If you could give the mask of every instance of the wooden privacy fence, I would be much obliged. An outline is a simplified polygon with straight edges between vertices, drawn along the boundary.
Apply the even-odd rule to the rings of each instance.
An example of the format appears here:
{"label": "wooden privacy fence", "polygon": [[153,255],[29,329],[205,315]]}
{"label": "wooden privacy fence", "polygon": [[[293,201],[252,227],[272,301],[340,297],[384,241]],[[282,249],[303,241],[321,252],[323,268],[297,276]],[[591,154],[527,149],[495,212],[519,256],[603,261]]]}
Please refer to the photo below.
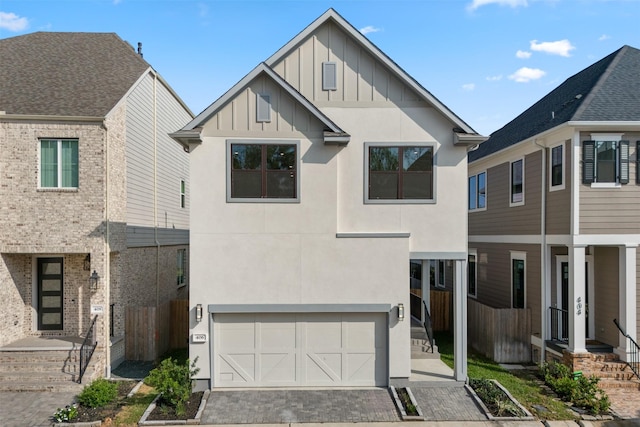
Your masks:
{"label": "wooden privacy fence", "polygon": [[451,292],[446,291],[430,290],[430,313],[433,331],[449,331],[451,328]]}
{"label": "wooden privacy fence", "polygon": [[157,307],[126,307],[125,312],[125,360],[154,361],[158,359],[170,349],[185,348],[188,344],[188,300],[175,300]]}
{"label": "wooden privacy fence", "polygon": [[531,361],[531,348],[530,344],[531,326],[531,313],[529,309],[492,308],[469,298],[467,302],[468,332],[468,344],[477,351],[499,363],[518,363]]}

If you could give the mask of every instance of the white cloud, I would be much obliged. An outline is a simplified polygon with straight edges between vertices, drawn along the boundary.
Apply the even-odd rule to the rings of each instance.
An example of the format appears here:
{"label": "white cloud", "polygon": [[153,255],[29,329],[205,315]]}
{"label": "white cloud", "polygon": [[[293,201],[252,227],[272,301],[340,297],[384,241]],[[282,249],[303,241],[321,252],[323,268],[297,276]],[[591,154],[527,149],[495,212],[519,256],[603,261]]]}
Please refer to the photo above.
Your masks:
{"label": "white cloud", "polygon": [[540,69],[535,69],[524,67],[518,70],[513,74],[507,77],[510,79],[520,83],[525,83],[542,78],[546,73],[546,72]]}
{"label": "white cloud", "polygon": [[373,33],[381,31],[381,29],[373,26],[368,26],[361,28],[359,31],[364,35],[368,34],[369,33]]}
{"label": "white cloud", "polygon": [[529,5],[528,4],[527,0],[472,0],[472,3],[467,6],[467,11],[473,11],[483,6],[493,4],[497,4],[501,6],[509,6],[513,8],[521,6],[525,7]]}
{"label": "white cloud", "polygon": [[519,50],[516,53],[516,57],[522,59],[527,59],[531,57],[531,52]]}
{"label": "white cloud", "polygon": [[469,84],[464,84],[462,85],[462,89],[466,91],[473,91],[475,88],[475,84],[473,83],[467,83]]}
{"label": "white cloud", "polygon": [[602,41],[607,40],[611,38],[609,35],[605,34],[601,35],[598,39],[600,41]]}
{"label": "white cloud", "polygon": [[497,75],[495,76],[490,76],[486,77],[486,80],[489,81],[499,81],[501,80],[503,76],[501,75]]}
{"label": "white cloud", "polygon": [[13,13],[8,13],[0,11],[0,28],[15,32],[23,30],[27,28],[29,23],[27,18],[19,16]]}
{"label": "white cloud", "polygon": [[564,39],[559,41],[549,42],[540,42],[539,44],[537,40],[532,40],[530,43],[530,49],[534,51],[538,51],[560,56],[569,57],[571,50],[575,49],[575,45],[574,47],[568,39]]}

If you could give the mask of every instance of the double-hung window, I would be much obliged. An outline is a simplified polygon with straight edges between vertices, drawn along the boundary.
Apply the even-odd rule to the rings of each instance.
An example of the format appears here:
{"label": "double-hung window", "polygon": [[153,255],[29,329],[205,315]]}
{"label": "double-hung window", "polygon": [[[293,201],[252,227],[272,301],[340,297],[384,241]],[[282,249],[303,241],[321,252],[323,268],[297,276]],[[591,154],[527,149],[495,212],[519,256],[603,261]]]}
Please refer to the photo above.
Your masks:
{"label": "double-hung window", "polygon": [[468,193],[469,197],[469,207],[468,207],[470,211],[484,209],[486,208],[486,172],[483,172],[469,177],[469,189]]}
{"label": "double-hung window", "polygon": [[524,159],[520,159],[510,163],[510,206],[516,206],[524,204]]}
{"label": "double-hung window", "polygon": [[380,145],[366,145],[366,152],[367,174],[366,173],[367,191],[366,201],[371,202],[376,202],[396,200],[408,200],[414,202],[425,202],[434,200],[434,189],[433,175],[434,163],[433,146],[419,145],[404,146]]}
{"label": "double-hung window", "polygon": [[550,178],[550,183],[551,191],[557,190],[564,189],[564,155],[563,144],[558,145],[550,148],[550,160],[549,158],[550,166],[549,172]]}
{"label": "double-hung window", "polygon": [[40,139],[40,188],[78,188],[78,139]]}
{"label": "double-hung window", "polygon": [[627,184],[629,179],[629,141],[620,140],[621,135],[591,134],[593,140],[583,141],[583,171],[583,183],[592,185],[597,184],[610,185]]}
{"label": "double-hung window", "polygon": [[297,201],[299,189],[298,176],[298,142],[292,143],[288,141],[271,141],[267,142],[253,141],[228,141],[230,163],[228,181],[228,201],[257,201],[267,199],[271,201]]}

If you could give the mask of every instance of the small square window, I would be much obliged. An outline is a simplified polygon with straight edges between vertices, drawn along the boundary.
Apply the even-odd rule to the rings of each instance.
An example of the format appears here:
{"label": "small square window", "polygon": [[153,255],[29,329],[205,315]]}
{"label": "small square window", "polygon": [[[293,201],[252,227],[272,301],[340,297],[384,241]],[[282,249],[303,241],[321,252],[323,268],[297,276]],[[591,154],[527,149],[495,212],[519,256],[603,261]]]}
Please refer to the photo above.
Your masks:
{"label": "small square window", "polygon": [[40,188],[78,188],[79,164],[78,139],[44,139],[40,141]]}

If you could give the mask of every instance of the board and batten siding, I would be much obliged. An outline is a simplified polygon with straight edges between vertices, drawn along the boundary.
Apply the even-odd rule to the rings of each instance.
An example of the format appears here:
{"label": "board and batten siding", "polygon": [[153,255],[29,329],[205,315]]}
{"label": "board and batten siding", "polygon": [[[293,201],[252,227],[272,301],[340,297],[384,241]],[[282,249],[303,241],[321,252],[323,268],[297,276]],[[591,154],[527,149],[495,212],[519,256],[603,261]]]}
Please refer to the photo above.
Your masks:
{"label": "board and batten siding", "polygon": [[[232,135],[236,134],[243,137],[256,137],[261,138],[286,134],[297,137],[321,136],[324,126],[301,105],[270,78],[266,74],[262,74],[231,100],[216,114],[210,118],[203,132],[203,136]],[[257,94],[266,94],[270,95],[271,113],[271,120],[267,122],[257,122]]]}
{"label": "board and batten siding", "polygon": [[[563,142],[563,175],[564,189],[552,191],[549,191],[550,185],[550,176],[547,172],[547,178],[546,185],[547,189],[546,218],[546,230],[547,234],[556,235],[567,235],[570,233],[571,221],[571,182],[572,182],[570,141]],[[551,166],[551,150],[547,150],[547,169],[550,170]]]}
{"label": "board and batten siding", "polygon": [[531,325],[533,334],[540,334],[540,318],[541,314],[540,289],[541,278],[540,273],[540,245],[518,244],[470,243],[469,247],[477,251],[476,263],[477,275],[477,296],[476,301],[493,308],[512,308],[511,293],[512,280],[511,273],[511,252],[526,252],[525,273],[526,298],[525,307],[531,309]]}
{"label": "board and batten siding", "polygon": [[[415,103],[425,104],[413,90],[404,84],[381,63],[333,23],[327,22],[272,67],[281,76],[308,99],[319,105],[328,102],[334,103],[339,102],[358,102],[360,106],[363,102],[392,103]],[[328,61],[336,63],[337,90],[322,90],[322,63]]]}
{"label": "board and batten siding", "polygon": [[619,319],[619,247],[594,246],[594,293],[593,297],[594,301],[589,301],[589,316],[595,316],[595,324],[596,330],[590,333],[598,341],[612,345],[615,347],[618,343],[618,331],[612,319]]}
{"label": "board and batten siding", "polygon": [[[154,114],[154,75],[148,74],[130,94],[127,100],[127,225],[138,227],[157,227],[176,231],[182,236],[186,235],[182,231],[189,229],[189,157],[180,145],[169,137],[169,133],[174,132],[191,119],[190,115],[159,79],[155,85],[155,118]],[[187,200],[185,208],[180,205],[180,180],[185,180]],[[157,204],[157,222],[154,224],[154,198]],[[157,156],[156,168],[154,168],[154,156]],[[157,193],[154,197],[154,185],[157,185]],[[155,138],[157,147],[153,147]],[[142,243],[137,241],[136,247]]]}
{"label": "board and batten siding", "polygon": [[[640,133],[624,133],[622,139],[629,140],[629,183],[622,185],[618,188],[593,188],[588,184],[580,184],[580,234],[640,234],[640,193],[640,185],[636,184],[636,141],[640,139]],[[590,140],[592,135],[584,132],[580,135],[581,141]],[[582,181],[582,171],[580,171],[580,178]]]}
{"label": "board and batten siding", "polygon": [[510,162],[506,162],[487,169],[486,198],[486,210],[469,212],[469,235],[540,235],[540,205],[541,183],[541,151],[526,155],[524,161],[524,205],[510,207]]}

